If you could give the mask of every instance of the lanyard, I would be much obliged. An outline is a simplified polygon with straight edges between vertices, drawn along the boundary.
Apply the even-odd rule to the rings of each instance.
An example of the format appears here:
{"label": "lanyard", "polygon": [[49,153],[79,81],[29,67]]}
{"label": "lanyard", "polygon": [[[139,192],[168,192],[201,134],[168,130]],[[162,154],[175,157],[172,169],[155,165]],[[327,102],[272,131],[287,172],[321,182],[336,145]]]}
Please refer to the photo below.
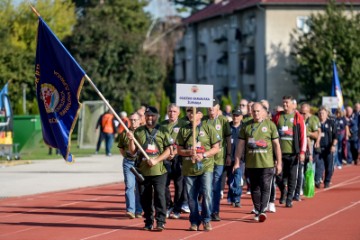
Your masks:
{"label": "lanyard", "polygon": [[254,126],[255,122],[253,124],[252,122],[251,128],[250,137],[253,138],[253,134],[256,130],[257,129],[258,129],[263,122],[263,119],[258,125],[257,127]]}

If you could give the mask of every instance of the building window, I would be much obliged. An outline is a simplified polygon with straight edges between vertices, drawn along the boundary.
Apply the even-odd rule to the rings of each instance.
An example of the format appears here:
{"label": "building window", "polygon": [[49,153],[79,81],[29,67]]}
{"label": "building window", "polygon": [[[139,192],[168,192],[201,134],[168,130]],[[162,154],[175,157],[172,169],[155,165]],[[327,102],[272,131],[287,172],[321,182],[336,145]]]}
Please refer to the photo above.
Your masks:
{"label": "building window", "polygon": [[296,20],[297,29],[305,33],[309,33],[310,29],[310,27],[309,23],[310,19],[309,16],[298,16]]}

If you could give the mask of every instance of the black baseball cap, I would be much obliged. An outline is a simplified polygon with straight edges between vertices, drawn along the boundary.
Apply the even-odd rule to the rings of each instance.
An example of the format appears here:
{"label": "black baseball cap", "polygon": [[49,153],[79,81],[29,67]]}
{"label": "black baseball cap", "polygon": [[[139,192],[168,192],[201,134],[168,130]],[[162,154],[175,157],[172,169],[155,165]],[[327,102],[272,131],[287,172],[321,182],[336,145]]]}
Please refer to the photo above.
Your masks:
{"label": "black baseball cap", "polygon": [[154,107],[152,106],[148,106],[145,111],[145,115],[156,115],[158,114],[158,110]]}
{"label": "black baseball cap", "polygon": [[[193,108],[191,107],[187,107],[186,110],[186,112],[193,112]],[[196,108],[196,113],[201,112],[202,112],[200,108]]]}
{"label": "black baseball cap", "polygon": [[243,115],[243,114],[240,108],[236,108],[238,109],[234,109],[232,112],[233,115]]}

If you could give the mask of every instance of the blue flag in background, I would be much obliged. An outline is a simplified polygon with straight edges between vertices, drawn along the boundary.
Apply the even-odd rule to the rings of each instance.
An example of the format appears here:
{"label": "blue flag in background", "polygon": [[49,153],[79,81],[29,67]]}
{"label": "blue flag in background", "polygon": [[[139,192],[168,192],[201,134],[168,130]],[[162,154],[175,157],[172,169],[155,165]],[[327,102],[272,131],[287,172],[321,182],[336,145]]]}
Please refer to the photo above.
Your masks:
{"label": "blue flag in background", "polygon": [[338,100],[338,107],[343,110],[344,110],[344,104],[342,92],[340,83],[337,71],[336,63],[337,62],[333,61],[333,78],[332,85],[331,96],[336,96]]}
{"label": "blue flag in background", "polygon": [[6,83],[2,90],[0,92],[0,110],[5,111],[6,116],[12,115],[9,99],[8,101],[8,83]]}
{"label": "blue flag in background", "polygon": [[73,157],[69,152],[70,148],[71,134],[76,123],[81,105],[79,101],[79,96],[84,80],[85,72],[78,64],[54,34],[40,16],[39,18],[36,55],[35,76],[35,82],[37,98],[42,126],[43,139],[46,144],[54,148],[58,148],[64,159],[68,162],[74,162]]}

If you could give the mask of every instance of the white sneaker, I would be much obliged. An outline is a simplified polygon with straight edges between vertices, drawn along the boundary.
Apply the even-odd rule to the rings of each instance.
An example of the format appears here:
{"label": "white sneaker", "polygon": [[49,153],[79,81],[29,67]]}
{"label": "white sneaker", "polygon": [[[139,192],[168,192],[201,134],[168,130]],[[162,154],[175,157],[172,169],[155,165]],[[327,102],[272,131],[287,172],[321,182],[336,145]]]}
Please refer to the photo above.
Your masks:
{"label": "white sneaker", "polygon": [[259,221],[259,215],[257,213],[254,217],[255,222],[256,221]]}
{"label": "white sneaker", "polygon": [[180,217],[180,213],[174,213],[170,215],[170,218],[175,219],[179,219]]}
{"label": "white sneaker", "polygon": [[221,199],[223,199],[224,195],[224,193],[222,189],[220,195],[221,195]]}
{"label": "white sneaker", "polygon": [[188,205],[187,204],[183,204],[185,205],[182,205],[181,210],[185,213],[190,213],[190,209]]}
{"label": "white sneaker", "polygon": [[268,205],[268,208],[267,208],[269,212],[273,213],[277,212],[276,211],[275,203],[270,202]]}

